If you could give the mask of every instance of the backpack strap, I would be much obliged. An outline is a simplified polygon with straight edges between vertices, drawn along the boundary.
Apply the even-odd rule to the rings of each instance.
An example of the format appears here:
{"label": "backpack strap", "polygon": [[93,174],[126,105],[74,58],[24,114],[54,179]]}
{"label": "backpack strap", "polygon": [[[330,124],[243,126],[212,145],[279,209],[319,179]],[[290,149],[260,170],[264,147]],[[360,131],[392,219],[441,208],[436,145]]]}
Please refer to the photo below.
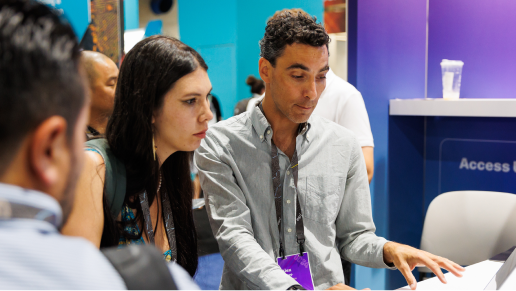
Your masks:
{"label": "backpack strap", "polygon": [[118,272],[124,281],[128,290],[177,290],[177,287],[169,269],[161,254],[153,246],[145,245],[131,245],[119,249],[115,247],[103,249],[102,251],[105,256],[111,263]]}
{"label": "backpack strap", "polygon": [[110,211],[114,218],[116,219],[121,211],[125,197],[126,191],[126,171],[125,166],[112,152],[109,147],[107,140],[103,138],[93,139],[86,142],[86,147],[96,150],[102,157],[104,161],[106,170],[104,188],[104,194],[109,204]]}

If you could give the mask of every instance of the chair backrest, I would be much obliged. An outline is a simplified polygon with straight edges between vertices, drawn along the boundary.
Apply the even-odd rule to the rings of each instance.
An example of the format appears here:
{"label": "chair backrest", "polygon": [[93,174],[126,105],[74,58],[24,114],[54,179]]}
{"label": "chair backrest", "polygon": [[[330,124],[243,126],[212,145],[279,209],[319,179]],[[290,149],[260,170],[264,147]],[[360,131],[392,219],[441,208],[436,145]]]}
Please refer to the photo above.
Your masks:
{"label": "chair backrest", "polygon": [[461,265],[470,265],[487,259],[516,245],[516,194],[484,191],[455,191],[441,194],[432,201],[428,209],[425,219],[421,243],[421,249],[440,256],[445,257]]}

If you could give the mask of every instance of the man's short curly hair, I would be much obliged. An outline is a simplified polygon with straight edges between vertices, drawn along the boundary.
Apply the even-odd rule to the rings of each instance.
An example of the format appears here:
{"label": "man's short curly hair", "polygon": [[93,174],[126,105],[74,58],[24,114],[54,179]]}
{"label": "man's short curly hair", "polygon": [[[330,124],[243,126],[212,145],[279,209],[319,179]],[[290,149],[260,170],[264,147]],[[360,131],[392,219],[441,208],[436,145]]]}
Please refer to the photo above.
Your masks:
{"label": "man's short curly hair", "polygon": [[260,42],[260,56],[268,60],[275,67],[276,59],[283,54],[286,46],[295,43],[299,43],[317,47],[325,45],[328,47],[330,39],[322,24],[316,22],[317,18],[312,16],[300,9],[286,9],[277,12],[268,20],[264,36]]}

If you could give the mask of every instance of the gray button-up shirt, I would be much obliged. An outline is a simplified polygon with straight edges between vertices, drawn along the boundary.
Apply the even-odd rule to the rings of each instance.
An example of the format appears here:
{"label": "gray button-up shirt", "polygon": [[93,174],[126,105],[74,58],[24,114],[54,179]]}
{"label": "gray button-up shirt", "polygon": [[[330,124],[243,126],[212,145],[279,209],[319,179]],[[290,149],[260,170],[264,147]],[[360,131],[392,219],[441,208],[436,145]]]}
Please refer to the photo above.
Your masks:
{"label": "gray button-up shirt", "polygon": [[[210,222],[225,263],[220,289],[285,289],[298,283],[282,271],[276,262],[279,249],[279,233],[276,220],[271,170],[271,148],[272,128],[257,106],[253,111],[241,114],[210,127],[195,156]],[[387,267],[383,260],[383,248],[386,240],[375,235],[375,228],[372,218],[368,178],[360,146],[352,132],[335,123],[317,116],[311,116],[308,125],[296,138],[296,149],[299,157],[298,186],[300,203],[303,216],[306,241],[304,250],[309,253],[311,270],[315,288],[323,289],[345,282],[340,257],[360,265],[378,268]],[[283,185],[283,225],[286,255],[298,253],[299,247],[296,240],[295,221],[296,193],[292,174],[287,170],[290,163],[289,158],[278,148]]]}

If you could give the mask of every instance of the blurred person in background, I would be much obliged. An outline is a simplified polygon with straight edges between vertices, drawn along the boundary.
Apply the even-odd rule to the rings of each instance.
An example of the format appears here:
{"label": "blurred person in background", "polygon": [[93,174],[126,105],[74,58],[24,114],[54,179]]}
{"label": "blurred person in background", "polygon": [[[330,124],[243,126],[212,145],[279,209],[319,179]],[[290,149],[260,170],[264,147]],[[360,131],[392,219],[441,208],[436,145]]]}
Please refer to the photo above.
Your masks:
{"label": "blurred person in background", "polygon": [[356,135],[363,154],[366,166],[369,184],[371,182],[374,171],[374,142],[368,116],[363,98],[360,92],[353,86],[339,77],[330,69],[326,75],[326,87],[320,97],[316,108],[313,113],[337,123],[350,130]]}
{"label": "blurred person in background", "polygon": [[210,103],[210,109],[214,116],[214,118],[209,121],[208,126],[210,126],[222,120],[222,111],[220,106],[220,102],[218,100],[219,97],[212,93],[212,94],[209,95],[208,99]]}
{"label": "blurred person in background", "polygon": [[212,87],[207,72],[208,68],[201,56],[193,49],[174,38],[163,36],[152,36],[141,41],[126,55],[120,70],[113,113],[109,120],[105,139],[94,139],[87,143],[85,167],[78,184],[76,202],[68,222],[63,229],[64,234],[84,237],[98,247],[134,244],[153,244],[162,252],[164,260],[175,261],[193,276],[196,271],[198,262],[196,238],[192,212],[192,185],[190,175],[190,155],[200,144],[208,128],[208,121],[213,118],[208,99]]}
{"label": "blurred person in background", "polygon": [[109,118],[113,111],[115,92],[119,71],[117,65],[109,58],[102,53],[91,51],[83,51],[81,54],[81,62],[82,66],[85,70],[87,76],[91,99],[89,119],[86,134],[89,139],[104,136]]}
{"label": "blurred person in background", "polygon": [[60,21],[60,16],[48,7],[36,1],[4,0],[0,2],[0,56],[0,91],[0,289],[198,289],[186,271],[176,264],[166,264],[157,250],[151,247],[132,246],[126,250],[106,249],[102,253],[86,239],[63,236],[59,232],[63,223],[67,223],[74,201],[76,183],[84,163],[83,147],[85,140],[84,132],[89,112],[89,98],[83,77],[84,73],[79,63],[79,47],[71,26]]}
{"label": "blurred person in background", "polygon": [[250,100],[256,100],[264,94],[265,90],[265,86],[263,81],[251,75],[246,79],[246,84],[250,86],[252,95],[250,98],[242,99],[244,100],[239,101],[235,107],[234,111],[234,115],[238,115],[239,114],[247,111],[247,107]]}

